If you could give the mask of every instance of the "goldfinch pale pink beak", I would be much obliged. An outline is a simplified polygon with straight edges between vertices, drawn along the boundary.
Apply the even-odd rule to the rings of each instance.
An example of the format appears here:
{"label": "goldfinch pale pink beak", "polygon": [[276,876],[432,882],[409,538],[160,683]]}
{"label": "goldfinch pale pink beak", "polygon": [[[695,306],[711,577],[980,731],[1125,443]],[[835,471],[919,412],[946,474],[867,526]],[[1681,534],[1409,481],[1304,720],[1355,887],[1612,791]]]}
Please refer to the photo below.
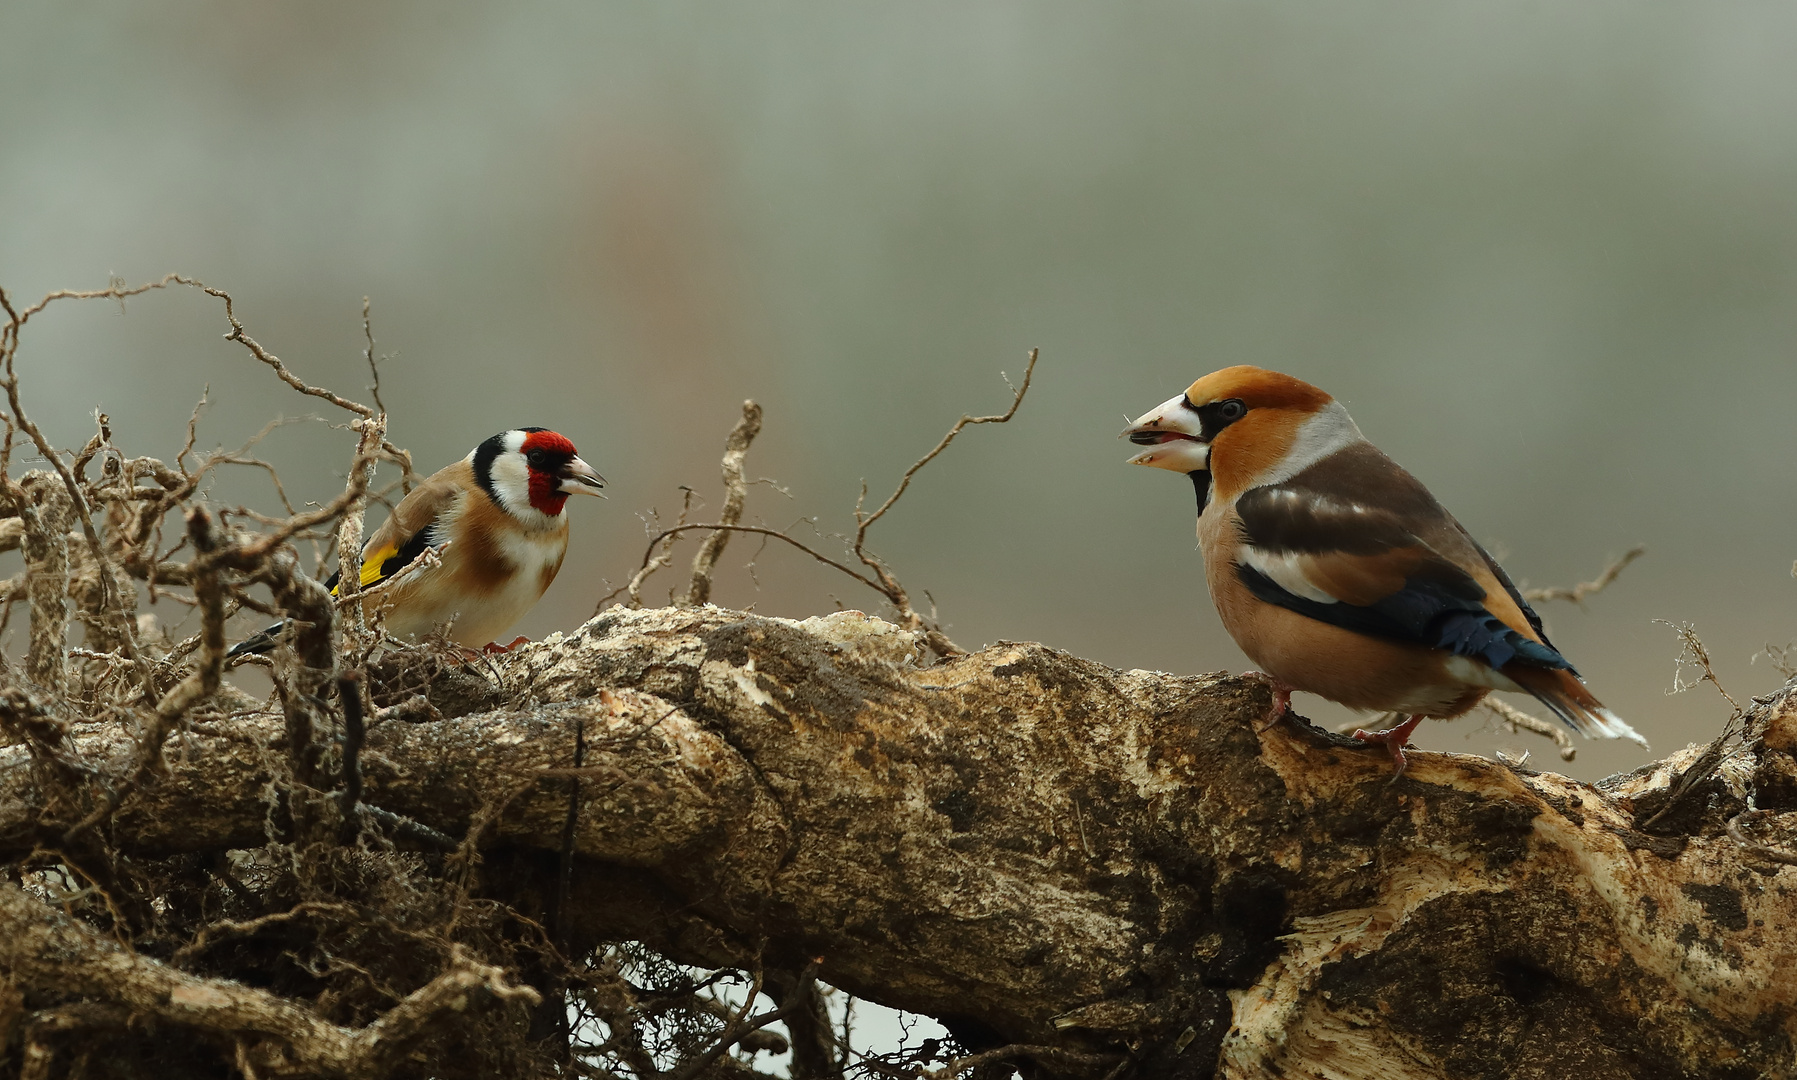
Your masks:
{"label": "goldfinch pale pink beak", "polygon": [[1148,448],[1128,459],[1127,463],[1166,469],[1182,473],[1209,470],[1209,443],[1202,440],[1200,417],[1188,406],[1184,394],[1171,399],[1137,419],[1133,425],[1121,434],[1132,442]]}
{"label": "goldfinch pale pink beak", "polygon": [[602,489],[605,483],[604,479],[592,467],[577,456],[568,461],[559,472],[558,490],[565,494],[588,494],[605,498]]}

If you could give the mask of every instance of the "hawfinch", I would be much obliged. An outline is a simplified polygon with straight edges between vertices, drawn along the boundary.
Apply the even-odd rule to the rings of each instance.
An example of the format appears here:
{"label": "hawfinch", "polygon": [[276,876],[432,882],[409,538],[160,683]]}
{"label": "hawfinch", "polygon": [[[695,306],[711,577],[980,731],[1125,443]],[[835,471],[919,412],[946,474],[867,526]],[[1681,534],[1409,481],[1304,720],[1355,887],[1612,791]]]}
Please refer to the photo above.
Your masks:
{"label": "hawfinch", "polygon": [[[494,641],[537,603],[557,574],[568,546],[569,523],[562,509],[570,493],[602,495],[604,479],[578,456],[570,440],[544,428],[513,429],[488,438],[461,460],[438,471],[408,494],[363,545],[360,581],[365,590],[395,576],[429,550],[437,551],[439,561],[363,602],[369,617],[381,611],[389,634],[416,638],[448,623],[452,640],[472,648]],[[283,626],[279,624],[233,647],[229,656],[270,650]],[[335,596],[339,575],[333,573],[325,583]]]}
{"label": "hawfinch", "polygon": [[1494,689],[1532,694],[1569,726],[1585,735],[1646,741],[1593,696],[1543,632],[1542,623],[1498,564],[1416,479],[1368,442],[1342,405],[1316,387],[1281,373],[1241,365],[1213,372],[1135,422],[1124,434],[1145,449],[1128,461],[1187,474],[1197,488],[1198,534],[1209,587],[1225,628],[1274,684],[1273,721],[1285,714],[1292,690],[1308,691],[1355,709],[1399,713],[1404,721],[1385,731],[1355,731],[1355,739],[1386,745],[1400,774],[1405,765],[1402,747],[1422,717],[1449,718],[1465,713]]}

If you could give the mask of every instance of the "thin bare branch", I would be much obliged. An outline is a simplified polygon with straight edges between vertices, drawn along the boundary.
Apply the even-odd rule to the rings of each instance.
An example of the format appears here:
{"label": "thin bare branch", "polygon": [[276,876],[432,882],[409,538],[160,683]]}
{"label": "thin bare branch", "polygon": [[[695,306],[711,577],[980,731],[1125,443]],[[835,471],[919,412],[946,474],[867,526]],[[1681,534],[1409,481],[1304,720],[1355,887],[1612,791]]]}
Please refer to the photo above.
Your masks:
{"label": "thin bare branch", "polygon": [[[648,578],[659,569],[670,564],[672,560],[672,540],[675,534],[686,525],[688,516],[692,507],[694,493],[691,488],[682,487],[683,503],[674,531],[665,532],[652,540],[642,565],[622,589],[615,589],[600,601],[594,613],[621,590],[627,592],[631,608],[642,608],[641,589]],[[668,544],[658,552],[656,547],[665,540]]]}
{"label": "thin bare branch", "polygon": [[[784,532],[765,527],[712,523],[688,523],[674,526],[659,533],[652,539],[638,573],[638,577],[646,577],[648,572],[652,572],[657,556],[657,546],[687,531],[708,530],[747,533],[777,539],[844,573],[885,596],[886,591],[881,584],[856,570],[815,550]],[[666,565],[665,559],[658,565]]]}
{"label": "thin bare branch", "polygon": [[1580,605],[1589,597],[1603,590],[1613,583],[1626,567],[1646,553],[1646,546],[1635,546],[1613,561],[1592,581],[1577,584],[1571,587],[1540,587],[1521,590],[1524,599],[1533,602],[1564,600]]}
{"label": "thin bare branch", "polygon": [[1011,1044],[960,1058],[939,1069],[929,1071],[919,1074],[927,1080],[952,1080],[980,1066],[1026,1058],[1043,1064],[1084,1069],[1094,1069],[1117,1064],[1121,1056],[1085,1053],[1060,1047],[1023,1044]]}
{"label": "thin bare branch", "polygon": [[852,545],[854,555],[877,576],[880,590],[887,596],[909,628],[925,630],[931,648],[941,656],[957,655],[966,652],[942,634],[940,627],[915,611],[903,586],[883,561],[866,550],[867,534],[872,525],[887,513],[905,493],[915,475],[944,451],[963,429],[970,425],[1009,422],[1015,415],[1030,385],[1040,350],[1033,349],[1029,351],[1025,375],[1014,391],[1011,405],[1004,413],[984,416],[963,415],[936,446],[906,470],[892,494],[873,512],[864,514],[865,485],[854,511],[857,526]]}
{"label": "thin bare branch", "polygon": [[388,412],[380,396],[380,376],[377,361],[374,352],[374,339],[372,333],[369,296],[364,296],[362,304],[362,321],[366,343],[365,358],[370,369],[372,382],[369,388],[378,414],[384,415]]}

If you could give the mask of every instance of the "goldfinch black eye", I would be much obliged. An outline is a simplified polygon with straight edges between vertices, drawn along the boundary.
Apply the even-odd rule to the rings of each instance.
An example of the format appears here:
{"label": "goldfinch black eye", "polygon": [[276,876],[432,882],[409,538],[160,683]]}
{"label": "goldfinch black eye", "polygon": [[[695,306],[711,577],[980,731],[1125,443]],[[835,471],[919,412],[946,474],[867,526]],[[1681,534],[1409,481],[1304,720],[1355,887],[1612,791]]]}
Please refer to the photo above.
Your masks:
{"label": "goldfinch black eye", "polygon": [[1245,404],[1240,399],[1230,399],[1221,403],[1218,408],[1219,416],[1226,422],[1231,422],[1240,419],[1247,411]]}
{"label": "goldfinch black eye", "polygon": [[532,450],[527,455],[528,463],[534,468],[542,468],[546,462],[546,454],[541,450]]}

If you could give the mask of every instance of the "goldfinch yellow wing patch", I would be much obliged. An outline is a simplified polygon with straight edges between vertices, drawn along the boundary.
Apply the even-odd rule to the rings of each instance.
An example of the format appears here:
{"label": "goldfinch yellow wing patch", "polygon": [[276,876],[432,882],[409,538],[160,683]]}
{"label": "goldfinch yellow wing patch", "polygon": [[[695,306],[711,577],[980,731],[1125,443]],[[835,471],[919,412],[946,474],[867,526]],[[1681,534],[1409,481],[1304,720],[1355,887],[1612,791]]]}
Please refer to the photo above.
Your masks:
{"label": "goldfinch yellow wing patch", "polygon": [[[372,552],[365,551],[359,574],[360,586],[365,587],[378,583],[387,576],[383,571],[385,563],[399,554],[399,550],[393,546],[389,545]],[[332,595],[337,595],[337,589],[334,585],[331,590]]]}
{"label": "goldfinch yellow wing patch", "polygon": [[366,553],[360,572],[360,584],[365,587],[376,583],[388,576],[384,571],[385,563],[398,554],[398,548],[391,546],[386,546],[371,554]]}

